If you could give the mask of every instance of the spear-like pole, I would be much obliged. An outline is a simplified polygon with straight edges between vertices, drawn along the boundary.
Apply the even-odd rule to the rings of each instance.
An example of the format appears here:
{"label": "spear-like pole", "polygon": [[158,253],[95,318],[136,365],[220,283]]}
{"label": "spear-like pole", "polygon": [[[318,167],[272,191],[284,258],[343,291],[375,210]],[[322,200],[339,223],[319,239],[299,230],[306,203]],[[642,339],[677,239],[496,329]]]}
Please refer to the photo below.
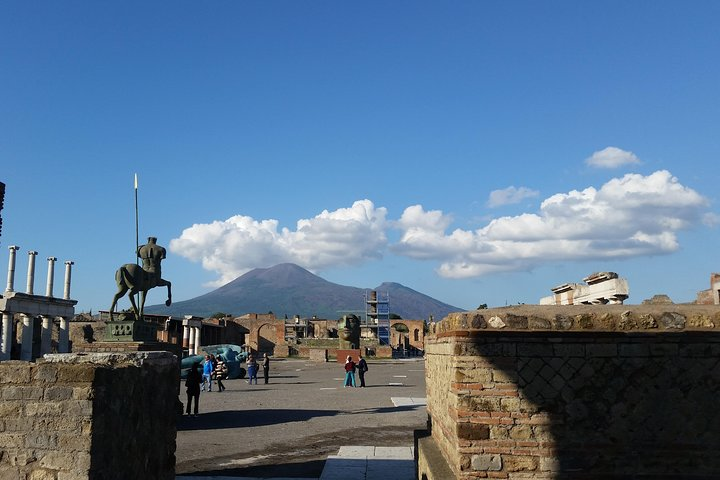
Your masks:
{"label": "spear-like pole", "polygon": [[[136,172],[134,175],[134,184],[135,206],[135,220],[136,242],[136,246],[134,256],[135,256],[136,264],[139,265],[138,248],[139,250],[139,225],[138,192],[138,177]],[[137,304],[140,300],[140,293],[138,292],[135,299]],[[141,320],[140,318],[136,320]]]}
{"label": "spear-like pole", "polygon": [[135,220],[136,242],[136,247],[135,252],[136,264],[139,264],[137,253],[139,246],[139,225],[138,202],[138,180],[137,173],[135,173],[134,178],[134,183],[135,205]]}

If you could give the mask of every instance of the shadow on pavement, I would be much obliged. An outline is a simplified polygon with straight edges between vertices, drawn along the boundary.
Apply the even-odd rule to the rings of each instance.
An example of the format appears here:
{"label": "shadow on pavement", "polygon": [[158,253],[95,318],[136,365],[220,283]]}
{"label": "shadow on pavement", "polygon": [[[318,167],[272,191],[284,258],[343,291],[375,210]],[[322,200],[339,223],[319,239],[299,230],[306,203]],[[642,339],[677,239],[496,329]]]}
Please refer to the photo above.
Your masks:
{"label": "shadow on pavement", "polygon": [[177,430],[182,431],[235,428],[244,427],[253,427],[295,422],[303,422],[316,417],[334,416],[341,413],[337,410],[307,410],[285,409],[265,409],[261,410],[208,412],[197,417],[185,416],[178,419]]}
{"label": "shadow on pavement", "polygon": [[249,466],[242,468],[232,468],[220,470],[211,470],[182,474],[183,477],[196,477],[217,476],[258,477],[262,478],[275,477],[298,478],[318,478],[322,473],[325,464],[325,460],[313,460],[311,461],[269,465]]}

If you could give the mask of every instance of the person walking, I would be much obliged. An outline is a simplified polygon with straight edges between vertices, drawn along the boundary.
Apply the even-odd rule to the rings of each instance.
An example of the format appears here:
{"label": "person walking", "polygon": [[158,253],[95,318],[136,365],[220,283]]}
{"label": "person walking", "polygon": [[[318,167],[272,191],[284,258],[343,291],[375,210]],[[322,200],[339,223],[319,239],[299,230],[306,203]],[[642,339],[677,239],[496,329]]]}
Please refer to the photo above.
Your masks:
{"label": "person walking", "polygon": [[186,414],[190,415],[192,402],[194,398],[194,416],[198,417],[200,390],[200,386],[202,379],[199,369],[199,362],[195,362],[192,366],[187,376],[185,384],[187,396]]}
{"label": "person walking", "polygon": [[212,381],[213,365],[210,356],[206,354],[205,361],[203,365],[202,386],[201,390],[205,391],[207,383],[207,391],[210,392],[212,391]]}
{"label": "person walking", "polygon": [[226,389],[222,381],[227,378],[228,374],[228,368],[222,356],[218,355],[216,359],[216,364],[215,368],[214,373],[218,388],[218,391],[221,392]]}
{"label": "person walking", "polygon": [[254,378],[255,384],[257,384],[258,363],[256,361],[254,356],[250,355],[248,359],[247,365],[248,377],[248,384],[252,384]]}
{"label": "person walking", "polygon": [[268,385],[269,377],[270,361],[267,353],[264,353],[262,365],[264,378],[264,383]]}
{"label": "person walking", "polygon": [[351,356],[347,356],[346,362],[344,367],[346,374],[344,383],[344,387],[352,386],[350,387],[356,387],[355,377],[354,372],[355,374],[356,365],[352,360]]}
{"label": "person walking", "polygon": [[368,370],[368,368],[366,360],[361,355],[358,356],[359,360],[357,366],[358,369],[358,373],[360,381],[360,388],[365,388],[365,374]]}

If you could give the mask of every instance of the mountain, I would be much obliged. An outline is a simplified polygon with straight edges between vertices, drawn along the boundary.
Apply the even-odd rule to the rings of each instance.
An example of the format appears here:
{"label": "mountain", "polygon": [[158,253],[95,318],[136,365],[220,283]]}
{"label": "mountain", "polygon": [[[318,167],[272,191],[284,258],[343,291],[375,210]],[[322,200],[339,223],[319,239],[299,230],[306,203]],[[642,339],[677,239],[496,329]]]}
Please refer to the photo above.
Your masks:
{"label": "mountain", "polygon": [[169,307],[162,305],[146,306],[145,313],[176,315],[194,315],[207,317],[219,311],[237,316],[247,313],[266,313],[272,310],[278,318],[299,316],[336,319],[345,314],[354,313],[360,315],[365,312],[365,295],[370,290],[377,290],[379,297],[389,296],[390,312],[398,315],[405,319],[427,319],[430,315],[439,320],[451,312],[465,310],[444,303],[397,283],[383,283],[377,287],[368,289],[339,285],[325,280],[294,264],[286,263],[269,268],[252,270],[216,290],[195,298],[175,303]]}

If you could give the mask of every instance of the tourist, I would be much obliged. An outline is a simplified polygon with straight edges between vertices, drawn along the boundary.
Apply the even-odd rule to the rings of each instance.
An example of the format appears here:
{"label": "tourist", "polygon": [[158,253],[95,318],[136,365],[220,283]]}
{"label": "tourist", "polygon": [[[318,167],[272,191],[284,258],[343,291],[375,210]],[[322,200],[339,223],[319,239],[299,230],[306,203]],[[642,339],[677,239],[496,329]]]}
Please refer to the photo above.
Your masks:
{"label": "tourist", "polygon": [[364,379],[365,374],[368,370],[367,362],[366,361],[361,355],[358,356],[359,360],[357,365],[358,371],[358,373],[360,381],[360,388],[365,388],[365,377]]}
{"label": "tourist", "polygon": [[256,385],[257,383],[258,364],[256,361],[254,356],[250,355],[248,359],[247,365],[248,377],[248,384],[252,384],[253,378]]}
{"label": "tourist", "polygon": [[217,382],[218,392],[222,392],[226,389],[222,381],[227,378],[228,374],[228,368],[222,356],[218,354],[214,371],[214,375]]}
{"label": "tourist", "polygon": [[355,374],[356,365],[352,360],[351,356],[347,356],[345,367],[346,376],[345,377],[344,387],[352,386],[350,387],[356,387],[355,377],[354,372]]}
{"label": "tourist", "polygon": [[192,366],[187,376],[185,384],[187,395],[186,415],[190,415],[192,402],[194,398],[194,415],[198,416],[200,390],[200,386],[202,379],[199,370],[199,362],[195,362]]}
{"label": "tourist", "polygon": [[206,354],[205,361],[203,365],[202,386],[202,391],[206,391],[206,383],[207,385],[207,391],[212,392],[212,381],[213,365],[210,356]]}
{"label": "tourist", "polygon": [[264,353],[262,365],[264,377],[264,383],[268,385],[269,377],[270,361],[267,353]]}

